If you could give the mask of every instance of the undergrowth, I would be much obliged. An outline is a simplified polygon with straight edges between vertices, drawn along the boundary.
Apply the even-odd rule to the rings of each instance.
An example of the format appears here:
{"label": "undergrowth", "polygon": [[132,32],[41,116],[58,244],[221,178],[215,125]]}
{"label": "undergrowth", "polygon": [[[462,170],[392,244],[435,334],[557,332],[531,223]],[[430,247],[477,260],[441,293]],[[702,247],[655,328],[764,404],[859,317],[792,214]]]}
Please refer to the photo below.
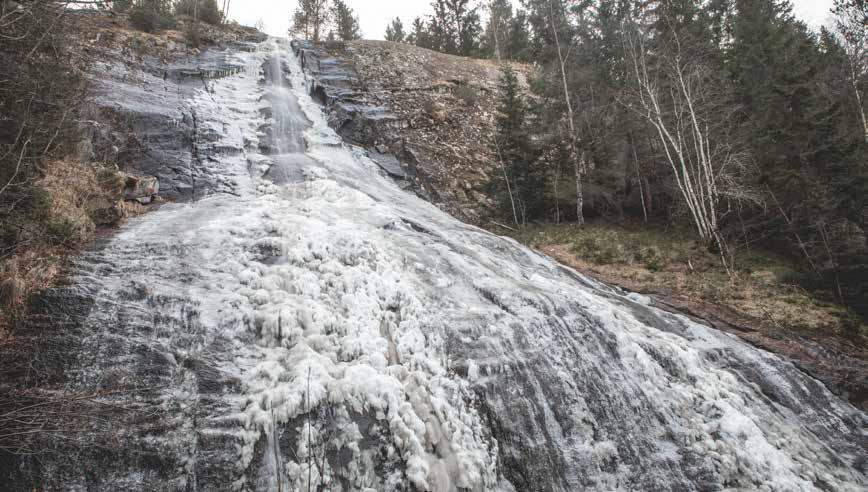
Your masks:
{"label": "undergrowth", "polygon": [[577,266],[628,289],[700,300],[729,308],[778,328],[813,334],[845,335],[860,338],[868,335],[868,325],[837,301],[833,294],[806,290],[803,286],[805,272],[787,258],[759,249],[744,250],[735,255],[735,271],[733,277],[727,274],[718,256],[710,252],[687,231],[674,230],[664,231],[633,225],[598,223],[579,228],[572,224],[535,226],[512,234],[516,239],[523,243],[551,254],[560,260],[569,259]]}

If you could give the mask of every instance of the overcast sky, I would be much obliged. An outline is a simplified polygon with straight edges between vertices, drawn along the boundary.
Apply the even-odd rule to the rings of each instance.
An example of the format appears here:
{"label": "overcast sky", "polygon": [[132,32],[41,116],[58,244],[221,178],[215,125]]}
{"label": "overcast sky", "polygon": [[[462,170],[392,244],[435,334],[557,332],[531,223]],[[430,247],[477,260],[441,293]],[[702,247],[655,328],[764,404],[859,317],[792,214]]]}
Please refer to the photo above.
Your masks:
{"label": "overcast sky", "polygon": [[[395,16],[400,17],[407,27],[415,17],[430,14],[430,0],[347,0],[348,4],[353,8],[359,17],[363,35],[367,39],[382,39],[387,25]],[[235,0],[230,2],[229,17],[243,24],[254,26],[260,19],[264,24],[268,33],[278,36],[285,36],[288,28],[290,15],[297,3],[295,0]],[[826,22],[832,0],[793,0],[796,15],[815,28]],[[513,2],[518,5],[518,1]]]}

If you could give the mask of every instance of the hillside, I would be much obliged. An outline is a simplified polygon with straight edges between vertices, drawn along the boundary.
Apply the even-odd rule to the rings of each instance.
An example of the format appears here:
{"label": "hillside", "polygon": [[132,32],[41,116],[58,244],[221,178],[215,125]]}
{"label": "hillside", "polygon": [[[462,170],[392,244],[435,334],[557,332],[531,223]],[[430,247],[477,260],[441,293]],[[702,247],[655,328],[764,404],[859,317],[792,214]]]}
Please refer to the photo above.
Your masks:
{"label": "hillside", "polygon": [[[219,185],[200,164],[207,158],[207,146],[199,154],[193,142],[213,138],[197,127],[188,101],[193,91],[239,68],[224,61],[224,51],[266,37],[255,30],[235,25],[213,26],[180,18],[175,29],[152,34],[135,29],[125,15],[105,15],[93,12],[50,10],[44,15],[58,15],[65,29],[51,34],[53,56],[42,55],[31,69],[37,76],[52,77],[55,72],[69,70],[69,82],[59,90],[22,70],[14,72],[23,90],[30,84],[42,88],[45,107],[66,109],[55,114],[45,110],[45,126],[59,125],[50,132],[38,127],[33,133],[43,139],[43,153],[33,155],[27,169],[15,176],[4,167],[1,174],[9,180],[0,204],[3,213],[0,224],[0,340],[6,339],[9,329],[24,323],[27,301],[63,278],[67,256],[77,254],[133,217],[159,206],[165,200],[188,201],[212,192]],[[30,125],[28,113],[6,114],[0,104],[0,145],[20,146],[13,133],[4,134],[4,123]],[[198,36],[195,47],[186,34],[192,24],[197,26]],[[7,104],[20,97],[5,86],[2,94]],[[39,47],[37,36],[31,43]]]}
{"label": "hillside", "polygon": [[510,66],[517,72],[525,86],[532,69],[526,64],[467,58],[444,54],[407,44],[382,41],[355,41],[350,43],[296,44],[296,50],[314,78],[314,91],[326,105],[331,123],[341,135],[369,149],[388,170],[395,156],[408,179],[421,194],[452,215],[476,224],[485,225],[491,218],[494,205],[489,193],[491,176],[500,171],[493,140],[498,86],[503,67]]}

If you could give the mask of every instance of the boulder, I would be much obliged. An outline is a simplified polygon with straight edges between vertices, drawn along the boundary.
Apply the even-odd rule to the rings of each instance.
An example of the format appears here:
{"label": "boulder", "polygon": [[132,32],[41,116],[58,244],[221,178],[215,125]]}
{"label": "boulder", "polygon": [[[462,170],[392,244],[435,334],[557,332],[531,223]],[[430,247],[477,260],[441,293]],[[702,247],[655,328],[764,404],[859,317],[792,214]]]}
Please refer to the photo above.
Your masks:
{"label": "boulder", "polygon": [[25,287],[23,281],[15,277],[11,277],[0,283],[0,307],[4,310],[12,310],[21,302],[24,295]]}
{"label": "boulder", "polygon": [[107,227],[115,225],[120,222],[123,217],[123,210],[120,202],[113,202],[106,198],[99,198],[93,203],[88,215],[95,225],[101,227]]}
{"label": "boulder", "polygon": [[151,202],[155,196],[159,193],[159,180],[154,176],[143,177],[128,175],[125,178],[125,183],[123,193],[124,200],[136,201],[143,204],[147,204]]}

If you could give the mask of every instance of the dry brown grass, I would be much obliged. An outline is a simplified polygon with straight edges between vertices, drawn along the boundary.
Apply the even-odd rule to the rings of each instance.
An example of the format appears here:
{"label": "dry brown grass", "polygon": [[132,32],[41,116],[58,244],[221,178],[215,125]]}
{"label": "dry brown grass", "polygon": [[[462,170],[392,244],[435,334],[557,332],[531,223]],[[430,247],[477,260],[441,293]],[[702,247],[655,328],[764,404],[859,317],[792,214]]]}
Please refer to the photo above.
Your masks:
{"label": "dry brown grass", "polygon": [[775,330],[807,335],[862,337],[868,330],[864,323],[859,321],[845,308],[836,303],[813,295],[792,281],[798,273],[793,265],[784,259],[760,251],[745,252],[737,258],[734,276],[727,275],[718,258],[690,238],[675,231],[669,233],[608,224],[598,224],[579,229],[570,224],[559,226],[547,226],[526,230],[516,235],[517,239],[548,254],[557,260],[598,278],[632,291],[705,304],[709,308],[734,314],[739,323],[748,322]]}
{"label": "dry brown grass", "polygon": [[44,168],[43,175],[36,183],[36,188],[46,193],[51,198],[45,216],[28,227],[28,233],[18,240],[23,244],[0,262],[0,283],[3,293],[0,297],[0,340],[14,327],[28,298],[55,284],[63,269],[63,259],[92,240],[99,227],[92,218],[101,210],[107,210],[117,214],[117,219],[141,213],[145,207],[126,204],[121,201],[121,191],[122,181],[114,170],[71,160],[58,160],[48,163]]}
{"label": "dry brown grass", "polygon": [[97,198],[103,198],[104,193],[100,186],[92,166],[72,161],[57,161],[49,164],[42,179],[37,184],[50,195],[52,202],[50,213],[54,219],[68,224],[70,229],[72,243],[80,243],[90,240],[96,228],[90,215],[93,210]]}

